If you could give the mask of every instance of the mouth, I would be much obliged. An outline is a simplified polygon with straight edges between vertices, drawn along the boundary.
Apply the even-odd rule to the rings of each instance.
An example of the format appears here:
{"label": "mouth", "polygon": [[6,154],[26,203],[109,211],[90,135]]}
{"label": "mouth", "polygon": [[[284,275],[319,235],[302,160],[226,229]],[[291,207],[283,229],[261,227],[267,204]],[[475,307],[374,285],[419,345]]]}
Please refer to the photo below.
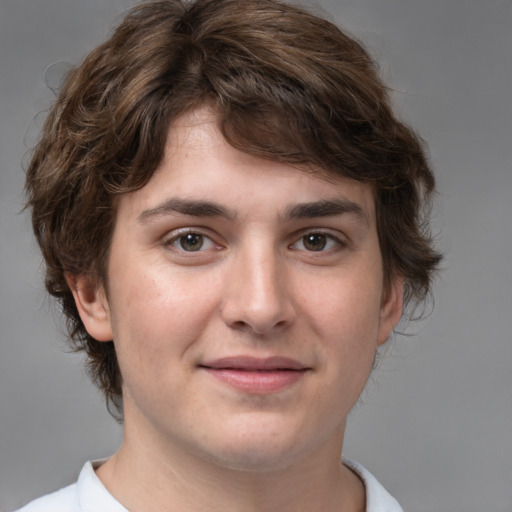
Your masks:
{"label": "mouth", "polygon": [[198,366],[225,384],[240,391],[253,394],[261,394],[274,393],[288,388],[300,381],[311,368],[304,365],[297,360],[281,357],[258,358],[243,356],[237,356],[218,359],[202,363]]}

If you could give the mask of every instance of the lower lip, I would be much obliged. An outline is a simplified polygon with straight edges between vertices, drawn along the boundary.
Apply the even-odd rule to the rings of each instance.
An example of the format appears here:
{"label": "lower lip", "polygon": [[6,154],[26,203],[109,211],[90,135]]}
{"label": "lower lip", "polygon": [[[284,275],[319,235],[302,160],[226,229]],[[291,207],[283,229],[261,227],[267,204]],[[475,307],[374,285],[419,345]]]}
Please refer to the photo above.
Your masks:
{"label": "lower lip", "polygon": [[273,370],[255,371],[227,369],[219,369],[205,368],[207,372],[219,380],[237,389],[248,393],[257,394],[264,394],[277,392],[285,389],[291,386],[301,379],[307,370]]}

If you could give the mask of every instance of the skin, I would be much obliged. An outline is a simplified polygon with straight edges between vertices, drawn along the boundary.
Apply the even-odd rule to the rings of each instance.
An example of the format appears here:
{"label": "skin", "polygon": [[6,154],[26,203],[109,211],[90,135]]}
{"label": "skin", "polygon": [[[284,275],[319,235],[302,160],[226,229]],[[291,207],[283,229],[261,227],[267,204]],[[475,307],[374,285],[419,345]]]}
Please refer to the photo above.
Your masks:
{"label": "skin", "polygon": [[[107,488],[128,510],[210,510],[257,511],[364,510],[364,487],[357,477],[339,461],[347,417],[367,381],[378,345],[384,343],[402,314],[402,280],[395,277],[389,290],[383,288],[382,260],[377,236],[374,200],[370,186],[341,178],[326,178],[239,152],[227,144],[216,127],[215,114],[203,109],[182,117],[171,126],[164,160],[146,187],[120,198],[108,265],[108,291],[85,276],[68,276],[80,313],[88,332],[100,341],[114,340],[124,383],[125,433],[121,449],[96,471]],[[234,356],[252,357],[258,364],[276,356],[291,359],[301,370],[252,372],[223,375],[211,362]]]}

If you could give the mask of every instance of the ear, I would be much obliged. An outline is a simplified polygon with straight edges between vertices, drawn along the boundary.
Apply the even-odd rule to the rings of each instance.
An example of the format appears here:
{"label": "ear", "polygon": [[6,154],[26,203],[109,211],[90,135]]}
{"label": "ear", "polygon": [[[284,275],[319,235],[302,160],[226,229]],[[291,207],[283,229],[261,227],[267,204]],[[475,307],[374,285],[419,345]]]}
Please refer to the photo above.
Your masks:
{"label": "ear", "polygon": [[66,274],[66,281],[73,294],[77,309],[84,325],[88,333],[94,338],[99,341],[112,341],[113,337],[110,312],[104,288],[98,281],[90,276],[82,274],[76,275]]}
{"label": "ear", "polygon": [[392,331],[400,321],[403,311],[403,297],[404,281],[401,276],[395,276],[392,280],[389,288],[383,299],[381,307],[380,316],[378,340],[378,345],[385,343],[388,339]]}

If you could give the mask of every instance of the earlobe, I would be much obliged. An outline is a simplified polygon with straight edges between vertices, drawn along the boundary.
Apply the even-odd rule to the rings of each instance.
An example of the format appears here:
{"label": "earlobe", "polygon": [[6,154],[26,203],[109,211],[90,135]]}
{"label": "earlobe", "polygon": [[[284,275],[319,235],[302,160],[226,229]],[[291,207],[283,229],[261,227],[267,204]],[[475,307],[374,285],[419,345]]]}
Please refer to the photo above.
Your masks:
{"label": "earlobe", "polygon": [[400,321],[403,311],[403,300],[404,282],[403,277],[399,276],[394,278],[381,306],[378,341],[378,345],[385,343],[388,339],[392,331]]}
{"label": "earlobe", "polygon": [[103,286],[89,276],[82,274],[76,275],[66,274],[66,280],[69,287],[73,294],[76,306],[82,321],[88,333],[94,338],[99,341],[111,341],[113,338],[109,305],[106,296]]}

